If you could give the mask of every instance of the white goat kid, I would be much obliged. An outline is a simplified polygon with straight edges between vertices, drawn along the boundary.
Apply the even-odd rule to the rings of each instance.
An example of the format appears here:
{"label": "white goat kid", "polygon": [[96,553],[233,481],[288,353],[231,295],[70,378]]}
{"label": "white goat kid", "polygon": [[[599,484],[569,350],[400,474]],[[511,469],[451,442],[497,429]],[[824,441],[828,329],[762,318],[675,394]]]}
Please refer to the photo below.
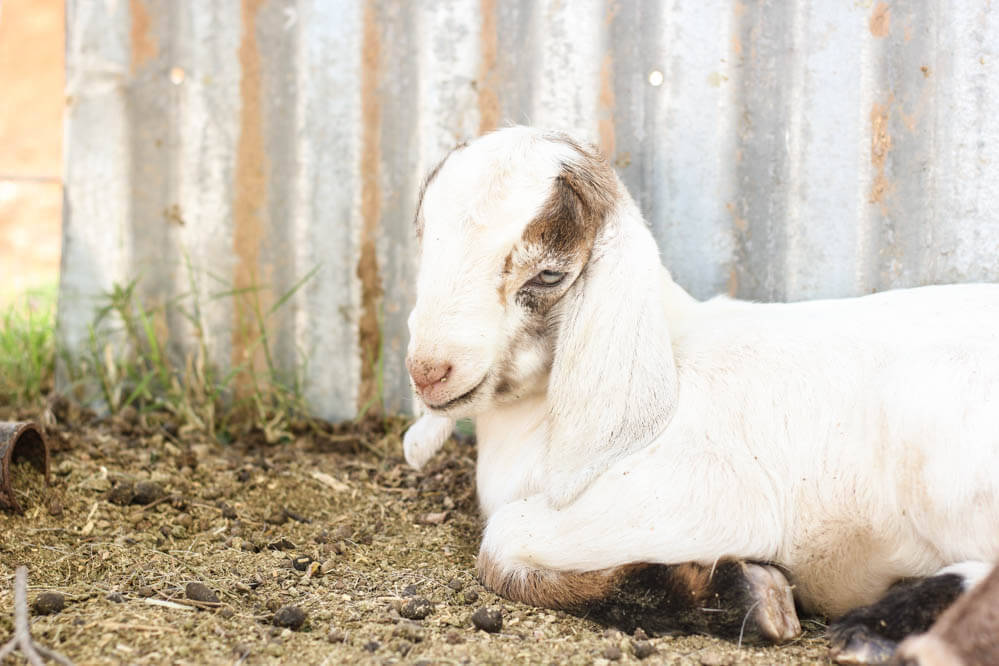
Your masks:
{"label": "white goat kid", "polygon": [[[476,417],[478,448],[477,487],[486,523],[478,569],[485,584],[507,596],[535,604],[579,610],[609,622],[647,628],[688,628],[782,640],[799,632],[784,577],[770,563],[789,573],[802,608],[836,617],[876,600],[899,578],[928,576],[958,562],[995,562],[999,549],[999,286],[969,285],[902,290],[853,299],[784,304],[754,304],[721,297],[698,303],[672,281],[637,207],[605,161],[564,136],[520,127],[496,131],[452,152],[428,177],[416,218],[422,254],[407,362],[417,396],[429,411],[406,435],[406,458],[418,468],[439,448],[458,418]],[[833,646],[841,658],[878,656],[897,639],[866,617],[838,626]],[[713,603],[733,611],[724,623],[700,609]],[[945,594],[953,598],[975,578],[961,575]],[[650,607],[643,585],[661,588],[661,598]]]}

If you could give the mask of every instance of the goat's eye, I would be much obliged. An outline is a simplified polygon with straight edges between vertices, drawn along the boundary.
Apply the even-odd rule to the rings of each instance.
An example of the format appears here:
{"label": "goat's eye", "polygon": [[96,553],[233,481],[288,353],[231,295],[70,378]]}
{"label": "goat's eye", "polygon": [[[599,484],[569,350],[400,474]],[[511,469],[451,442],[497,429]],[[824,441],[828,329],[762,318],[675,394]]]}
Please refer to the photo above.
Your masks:
{"label": "goat's eye", "polygon": [[566,273],[562,272],[547,270],[543,270],[531,280],[532,284],[540,286],[553,286],[559,284],[565,277]]}

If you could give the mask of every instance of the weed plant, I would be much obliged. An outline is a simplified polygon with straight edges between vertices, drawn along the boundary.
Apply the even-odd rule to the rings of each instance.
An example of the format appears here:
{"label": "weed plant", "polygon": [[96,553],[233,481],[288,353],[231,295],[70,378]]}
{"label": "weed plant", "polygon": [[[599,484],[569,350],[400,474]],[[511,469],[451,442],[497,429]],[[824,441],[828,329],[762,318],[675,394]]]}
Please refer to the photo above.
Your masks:
{"label": "weed plant", "polygon": [[0,312],[0,404],[27,404],[36,402],[52,388],[55,362],[55,331],[56,289],[52,287],[26,293]]}
{"label": "weed plant", "polygon": [[[166,414],[185,432],[198,432],[225,443],[249,428],[258,429],[270,444],[290,439],[295,425],[310,424],[303,399],[306,355],[300,351],[293,369],[279,367],[273,355],[271,336],[275,319],[298,290],[317,274],[317,266],[286,291],[271,300],[267,287],[256,285],[238,289],[226,288],[209,296],[212,301],[229,299],[245,329],[237,332],[247,344],[245,358],[224,370],[210,362],[198,286],[192,279],[193,290],[157,307],[143,302],[137,281],[115,287],[101,298],[83,354],[56,348],[55,289],[28,295],[2,313],[0,333],[0,404],[39,404],[52,389],[57,358],[68,381],[65,390],[77,401],[113,416],[132,409],[140,415],[151,413]],[[165,322],[178,315],[187,320],[194,335],[182,345],[168,344]]]}

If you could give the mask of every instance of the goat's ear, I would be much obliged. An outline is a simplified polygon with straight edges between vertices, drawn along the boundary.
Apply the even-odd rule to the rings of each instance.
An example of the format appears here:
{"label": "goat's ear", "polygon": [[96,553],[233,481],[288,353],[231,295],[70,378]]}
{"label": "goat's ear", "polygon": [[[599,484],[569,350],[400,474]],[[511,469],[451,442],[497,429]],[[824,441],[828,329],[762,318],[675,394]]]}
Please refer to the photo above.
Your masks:
{"label": "goat's ear", "polygon": [[666,316],[665,292],[668,275],[661,263],[654,240],[633,205],[623,204],[610,211],[597,235],[590,258],[582,274],[561,302],[561,323],[548,389],[550,413],[545,475],[549,502],[559,508],[573,501],[598,475],[619,459],[650,444],[667,427],[677,400],[677,379]]}

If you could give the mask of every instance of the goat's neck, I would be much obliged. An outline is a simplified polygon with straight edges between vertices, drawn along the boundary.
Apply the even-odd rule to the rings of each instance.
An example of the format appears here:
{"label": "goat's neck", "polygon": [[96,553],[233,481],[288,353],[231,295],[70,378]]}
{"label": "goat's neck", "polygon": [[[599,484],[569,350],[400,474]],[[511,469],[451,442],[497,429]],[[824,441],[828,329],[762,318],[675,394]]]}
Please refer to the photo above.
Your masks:
{"label": "goat's neck", "polygon": [[541,491],[540,475],[547,438],[549,407],[545,393],[537,393],[513,402],[500,405],[476,417],[477,454],[477,489],[481,510],[486,517],[505,504]]}

